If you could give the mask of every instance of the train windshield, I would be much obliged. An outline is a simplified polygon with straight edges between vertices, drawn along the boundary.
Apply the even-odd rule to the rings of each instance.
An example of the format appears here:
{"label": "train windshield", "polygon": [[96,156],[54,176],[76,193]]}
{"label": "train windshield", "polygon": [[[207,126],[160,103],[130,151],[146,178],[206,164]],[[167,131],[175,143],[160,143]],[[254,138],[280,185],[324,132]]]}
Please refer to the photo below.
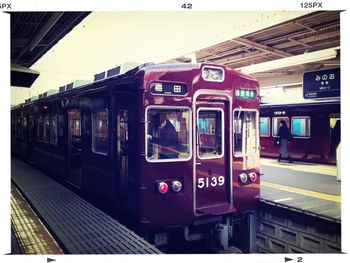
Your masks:
{"label": "train windshield", "polygon": [[256,153],[258,148],[258,138],[257,111],[244,111],[239,109],[234,111],[234,119],[233,123],[234,133],[234,155],[247,155]]}
{"label": "train windshield", "polygon": [[174,109],[168,108],[150,108],[147,112],[147,121],[146,128],[147,132],[146,136],[146,147],[147,155],[146,157],[148,161],[157,161],[182,160],[187,160],[191,158],[190,137],[190,112],[188,108],[184,109],[178,108]]}

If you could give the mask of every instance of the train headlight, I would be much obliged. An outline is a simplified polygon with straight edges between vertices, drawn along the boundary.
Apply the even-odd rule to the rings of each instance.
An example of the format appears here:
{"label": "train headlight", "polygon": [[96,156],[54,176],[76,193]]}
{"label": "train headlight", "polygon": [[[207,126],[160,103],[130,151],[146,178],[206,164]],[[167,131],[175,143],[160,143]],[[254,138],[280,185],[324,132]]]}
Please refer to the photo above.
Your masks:
{"label": "train headlight", "polygon": [[202,70],[202,78],[207,81],[222,82],[224,79],[224,72],[223,68],[210,66],[204,66]]}
{"label": "train headlight", "polygon": [[172,183],[172,187],[173,191],[177,193],[181,191],[182,187],[182,183],[179,181],[173,181]]}
{"label": "train headlight", "polygon": [[246,183],[248,179],[248,177],[246,173],[240,173],[239,176],[238,176],[241,183]]}
{"label": "train headlight", "polygon": [[158,182],[158,191],[162,194],[164,194],[168,192],[168,184],[164,182],[160,182],[159,184]]}
{"label": "train headlight", "polygon": [[249,179],[253,182],[255,182],[257,179],[257,174],[254,172],[250,172],[249,175]]}

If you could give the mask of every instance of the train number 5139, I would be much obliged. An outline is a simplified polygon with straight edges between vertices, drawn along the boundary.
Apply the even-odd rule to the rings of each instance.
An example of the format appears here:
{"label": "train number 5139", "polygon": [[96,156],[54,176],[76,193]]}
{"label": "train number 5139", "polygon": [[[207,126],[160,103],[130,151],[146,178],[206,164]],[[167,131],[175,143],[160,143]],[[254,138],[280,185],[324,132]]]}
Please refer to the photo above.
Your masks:
{"label": "train number 5139", "polygon": [[205,188],[220,186],[224,185],[225,181],[225,177],[224,176],[220,176],[218,177],[214,177],[198,178],[197,187],[201,189],[202,188],[207,187]]}

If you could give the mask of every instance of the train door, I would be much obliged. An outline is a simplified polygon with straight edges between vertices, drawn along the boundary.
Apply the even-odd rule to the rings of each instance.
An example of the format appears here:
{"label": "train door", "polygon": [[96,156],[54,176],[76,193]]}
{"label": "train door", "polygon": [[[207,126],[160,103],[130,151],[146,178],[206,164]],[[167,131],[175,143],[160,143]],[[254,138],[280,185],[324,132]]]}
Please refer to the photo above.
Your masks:
{"label": "train door", "polygon": [[[259,142],[259,119],[258,112],[259,111],[255,110],[236,108],[233,113],[233,133],[234,137],[233,142],[234,153],[235,157],[242,158],[241,167],[240,169],[245,170],[249,169],[258,168],[260,164],[260,156],[259,151],[260,147]],[[277,127],[278,122],[273,120]]]}
{"label": "train door", "polygon": [[229,118],[229,103],[222,101],[207,101],[201,100],[196,102],[196,157],[195,169],[196,187],[195,198],[197,213],[204,212],[213,214],[220,209],[220,206],[227,206],[230,202],[230,157]]}
{"label": "train door", "polygon": [[127,109],[123,107],[118,110],[118,124],[117,134],[119,139],[118,141],[119,163],[119,176],[120,174],[119,182],[121,195],[124,196],[126,195],[128,187],[128,180],[129,182],[128,174],[129,160],[128,156],[129,142],[128,111]]}
{"label": "train door", "polygon": [[81,187],[81,113],[79,109],[71,109],[67,111],[68,115],[68,155],[67,162],[68,172],[67,181],[77,187]]}
{"label": "train door", "polygon": [[[126,200],[129,202],[127,205],[131,206],[133,202],[131,196],[136,196],[135,190],[136,190],[135,168],[134,161],[135,154],[134,147],[135,140],[133,137],[133,129],[134,131],[133,121],[135,118],[133,109],[129,106],[131,103],[128,105],[119,105],[117,108],[117,141],[118,175],[117,186],[118,190],[118,194],[122,200]],[[130,101],[130,97],[122,97],[125,99],[123,103]]]}

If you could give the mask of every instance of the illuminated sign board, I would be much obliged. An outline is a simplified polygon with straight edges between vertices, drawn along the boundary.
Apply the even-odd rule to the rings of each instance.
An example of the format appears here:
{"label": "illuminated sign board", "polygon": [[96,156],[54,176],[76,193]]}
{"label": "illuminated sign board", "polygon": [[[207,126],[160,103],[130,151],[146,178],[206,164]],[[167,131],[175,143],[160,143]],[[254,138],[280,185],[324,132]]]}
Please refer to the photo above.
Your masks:
{"label": "illuminated sign board", "polygon": [[165,95],[172,96],[185,95],[187,92],[187,87],[185,84],[171,83],[162,83],[158,82],[156,83],[152,83],[150,88],[151,94],[156,95]]}
{"label": "illuminated sign board", "polygon": [[321,70],[317,71],[309,72],[304,73],[303,78],[303,95],[305,99],[329,98],[340,97],[340,68],[335,68],[333,69]]}
{"label": "illuminated sign board", "polygon": [[236,97],[240,99],[255,99],[256,97],[256,92],[255,90],[247,89],[237,89],[236,92]]}

